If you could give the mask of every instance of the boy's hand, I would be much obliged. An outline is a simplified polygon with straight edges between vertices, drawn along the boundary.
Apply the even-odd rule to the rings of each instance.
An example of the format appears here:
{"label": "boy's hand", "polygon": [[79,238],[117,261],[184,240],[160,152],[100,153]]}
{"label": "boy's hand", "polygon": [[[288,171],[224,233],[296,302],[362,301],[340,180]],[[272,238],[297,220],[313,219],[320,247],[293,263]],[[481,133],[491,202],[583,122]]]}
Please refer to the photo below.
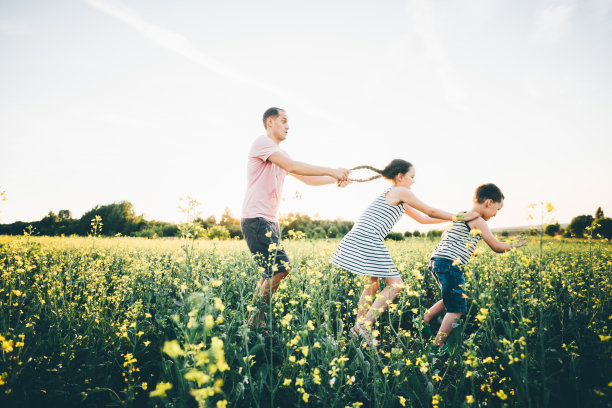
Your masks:
{"label": "boy's hand", "polygon": [[471,221],[481,216],[480,215],[479,213],[475,211],[471,211],[469,212],[461,212],[457,214],[453,217],[453,221],[464,221],[466,222]]}
{"label": "boy's hand", "polygon": [[516,248],[526,245],[527,242],[525,238],[522,234],[521,234],[516,237],[516,241],[511,244],[510,243],[511,247]]}

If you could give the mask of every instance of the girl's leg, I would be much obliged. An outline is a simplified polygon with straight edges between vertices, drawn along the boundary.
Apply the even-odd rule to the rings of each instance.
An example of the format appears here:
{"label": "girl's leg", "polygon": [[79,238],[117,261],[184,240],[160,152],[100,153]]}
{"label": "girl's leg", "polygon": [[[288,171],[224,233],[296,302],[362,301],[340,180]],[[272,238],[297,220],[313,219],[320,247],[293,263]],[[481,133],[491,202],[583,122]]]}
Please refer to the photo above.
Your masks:
{"label": "girl's leg", "polygon": [[375,277],[370,277],[370,282],[366,284],[359,301],[358,307],[357,322],[362,322],[364,317],[370,309],[373,300],[379,288],[379,279]]}
{"label": "girl's leg", "polygon": [[402,279],[399,277],[385,278],[386,287],[379,295],[371,306],[364,319],[366,326],[370,326],[378,317],[381,314],[385,311],[390,303],[392,303],[395,298],[400,292],[404,286]]}
{"label": "girl's leg", "polygon": [[462,313],[447,313],[444,318],[434,341],[437,346],[441,348],[445,344],[448,337],[452,331],[452,324],[462,316]]}
{"label": "girl's leg", "polygon": [[432,319],[439,314],[445,311],[446,309],[444,306],[442,299],[436,303],[425,313],[423,317],[425,324],[429,324],[431,320]]}

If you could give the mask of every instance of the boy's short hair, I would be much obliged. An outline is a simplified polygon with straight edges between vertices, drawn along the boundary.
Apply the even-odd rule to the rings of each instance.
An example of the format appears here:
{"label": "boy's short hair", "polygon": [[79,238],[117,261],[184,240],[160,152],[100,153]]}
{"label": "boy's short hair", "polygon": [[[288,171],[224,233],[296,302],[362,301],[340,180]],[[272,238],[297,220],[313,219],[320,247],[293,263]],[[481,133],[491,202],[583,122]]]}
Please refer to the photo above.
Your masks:
{"label": "boy's short hair", "polygon": [[494,184],[490,183],[486,184],[483,184],[476,188],[474,197],[474,201],[482,204],[485,200],[490,199],[494,202],[501,202],[504,198],[504,196],[500,189]]}
{"label": "boy's short hair", "polygon": [[281,111],[285,110],[280,108],[275,107],[271,107],[264,112],[263,119],[264,128],[267,129],[267,118],[271,117],[275,118],[278,117]]}

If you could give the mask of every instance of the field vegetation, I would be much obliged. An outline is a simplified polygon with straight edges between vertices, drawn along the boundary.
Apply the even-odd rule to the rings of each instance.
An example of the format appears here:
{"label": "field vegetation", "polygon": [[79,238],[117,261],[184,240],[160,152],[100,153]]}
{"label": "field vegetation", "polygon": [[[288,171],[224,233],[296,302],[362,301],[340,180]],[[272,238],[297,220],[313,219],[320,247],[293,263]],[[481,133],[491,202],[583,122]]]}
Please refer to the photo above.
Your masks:
{"label": "field vegetation", "polygon": [[376,350],[356,342],[348,336],[364,281],[331,265],[328,259],[338,240],[289,240],[283,241],[295,267],[277,293],[268,312],[268,326],[254,331],[246,325],[253,290],[260,274],[243,241],[214,241],[185,239],[99,238],[94,223],[92,237],[0,237],[0,405],[8,407],[46,406],[272,407],[305,406],[318,407],[608,407],[612,397],[612,255],[608,241],[533,239],[527,246],[499,256],[483,246],[466,269],[469,310],[449,338],[450,356],[442,359],[428,354],[428,344],[411,322],[439,298],[439,292],[425,266],[436,241],[420,237],[386,242],[407,286],[380,320],[375,332],[382,344]]}

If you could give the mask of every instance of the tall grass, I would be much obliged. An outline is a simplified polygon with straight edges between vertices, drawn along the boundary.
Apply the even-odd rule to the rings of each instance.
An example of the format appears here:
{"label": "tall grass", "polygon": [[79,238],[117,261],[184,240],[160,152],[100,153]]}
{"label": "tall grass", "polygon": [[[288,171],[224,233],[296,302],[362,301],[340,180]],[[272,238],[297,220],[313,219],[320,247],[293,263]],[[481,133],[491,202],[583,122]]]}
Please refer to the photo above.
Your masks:
{"label": "tall grass", "polygon": [[294,268],[274,297],[269,327],[255,330],[246,326],[253,292],[260,275],[243,241],[222,242],[112,238],[72,238],[0,237],[0,344],[0,406],[150,406],[189,407],[193,406],[264,407],[306,406],[335,407],[356,406],[471,407],[510,406],[515,407],[610,406],[612,387],[611,341],[612,259],[609,243],[537,240],[522,249],[498,256],[485,248],[466,268],[468,311],[449,339],[451,354],[446,360],[428,355],[428,344],[410,322],[441,296],[425,267],[435,241],[416,239],[386,243],[407,286],[376,325],[382,345],[375,350],[350,339],[347,328],[354,323],[363,282],[357,277],[330,265],[328,258],[337,241],[285,241]]}

